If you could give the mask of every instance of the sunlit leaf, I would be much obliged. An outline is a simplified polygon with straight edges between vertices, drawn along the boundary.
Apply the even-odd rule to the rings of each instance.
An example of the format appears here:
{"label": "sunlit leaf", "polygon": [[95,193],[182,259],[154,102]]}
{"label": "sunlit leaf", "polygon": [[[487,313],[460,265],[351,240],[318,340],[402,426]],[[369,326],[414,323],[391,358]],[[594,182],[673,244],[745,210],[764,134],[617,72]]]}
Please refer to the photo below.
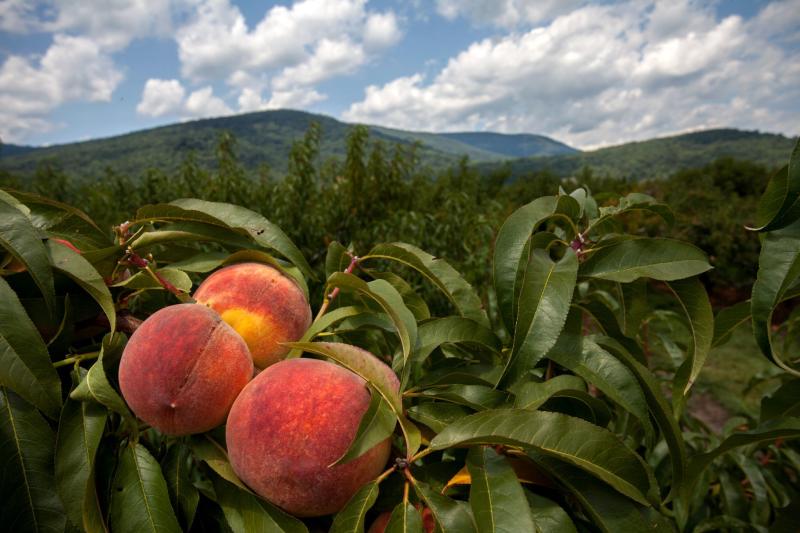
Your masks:
{"label": "sunlit leaf", "polygon": [[582,276],[627,283],[642,277],[665,281],[677,280],[701,274],[711,268],[704,252],[695,246],[681,241],[659,238],[642,238],[638,239],[624,240],[612,245],[603,247],[592,253],[581,266],[579,274]]}

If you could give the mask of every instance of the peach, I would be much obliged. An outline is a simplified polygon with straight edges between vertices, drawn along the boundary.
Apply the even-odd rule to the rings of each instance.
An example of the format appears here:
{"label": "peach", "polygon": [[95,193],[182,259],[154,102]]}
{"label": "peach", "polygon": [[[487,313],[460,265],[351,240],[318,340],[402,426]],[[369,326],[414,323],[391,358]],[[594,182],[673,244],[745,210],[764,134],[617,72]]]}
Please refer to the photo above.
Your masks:
{"label": "peach", "polygon": [[355,460],[334,466],[329,466],[344,454],[355,436],[360,420],[370,404],[370,394],[364,380],[354,373],[333,363],[312,359],[288,359],[275,364],[264,370],[245,387],[231,409],[226,428],[226,439],[230,461],[236,474],[257,494],[294,515],[305,517],[326,515],[339,511],[362,485],[375,478],[383,471],[390,453],[390,438],[381,442]]}
{"label": "peach", "polygon": [[305,295],[298,285],[275,268],[261,263],[239,263],[218,270],[201,283],[194,296],[196,301],[212,308],[243,337],[251,352],[255,365],[259,368],[264,368],[280,360],[289,352],[290,348],[279,344],[299,340],[311,324],[311,310]]}
{"label": "peach", "polygon": [[251,378],[255,369],[245,341],[212,310],[202,305],[190,304],[178,304],[161,309],[146,319],[131,336],[123,352],[119,367],[119,383],[124,399],[137,417],[166,434],[181,435],[205,432],[223,423],[235,399]]}

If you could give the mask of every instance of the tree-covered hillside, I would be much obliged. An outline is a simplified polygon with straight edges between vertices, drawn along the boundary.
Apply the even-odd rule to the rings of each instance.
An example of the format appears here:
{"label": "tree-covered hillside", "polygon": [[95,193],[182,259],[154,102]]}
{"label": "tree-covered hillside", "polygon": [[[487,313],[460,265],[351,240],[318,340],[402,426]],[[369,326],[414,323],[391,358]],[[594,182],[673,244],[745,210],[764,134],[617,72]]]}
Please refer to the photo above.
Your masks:
{"label": "tree-covered hillside", "polygon": [[[636,181],[643,179],[659,179],[667,177],[680,170],[702,166],[722,157],[731,157],[774,168],[783,164],[786,153],[791,152],[794,140],[783,135],[731,129],[717,129],[630,143],[601,149],[559,156],[539,157],[517,159],[510,163],[510,169],[513,176],[517,177],[544,170],[548,170],[559,176],[576,175],[583,167],[590,167],[596,174],[605,175]],[[480,163],[479,168],[487,170],[493,165]]]}

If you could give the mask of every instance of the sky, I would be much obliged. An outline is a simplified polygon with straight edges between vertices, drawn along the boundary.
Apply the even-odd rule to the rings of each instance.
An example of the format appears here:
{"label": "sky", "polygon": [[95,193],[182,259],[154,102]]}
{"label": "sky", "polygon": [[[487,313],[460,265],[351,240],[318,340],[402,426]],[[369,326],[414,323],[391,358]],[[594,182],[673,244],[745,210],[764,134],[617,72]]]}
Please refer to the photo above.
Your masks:
{"label": "sky", "polygon": [[105,137],[175,122],[270,109],[290,108],[325,114],[346,121],[425,131],[488,131],[544,134],[583,150],[719,126],[797,135],[800,131],[800,0],[641,0],[619,1],[539,0],[283,0],[276,2],[232,0],[0,0],[0,138],[5,143],[47,145]]}

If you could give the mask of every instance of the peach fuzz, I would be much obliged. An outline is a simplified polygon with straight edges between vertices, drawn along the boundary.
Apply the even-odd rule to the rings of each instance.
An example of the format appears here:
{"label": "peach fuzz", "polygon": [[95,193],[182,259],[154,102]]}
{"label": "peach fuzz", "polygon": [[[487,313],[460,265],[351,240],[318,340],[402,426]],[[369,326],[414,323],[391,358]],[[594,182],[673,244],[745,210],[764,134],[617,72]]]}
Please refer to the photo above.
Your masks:
{"label": "peach fuzz", "polygon": [[124,399],[137,417],[164,433],[171,435],[183,435],[205,432],[224,423],[231,406],[238,395],[252,377],[254,368],[247,346],[240,336],[211,309],[197,304],[178,304],[161,309],[146,319],[131,336],[123,352],[119,368],[119,383]]}
{"label": "peach fuzz", "polygon": [[294,515],[304,517],[327,515],[339,511],[362,485],[375,478],[383,471],[390,453],[390,438],[379,443],[360,457],[347,463],[329,467],[347,450],[370,403],[370,394],[363,378],[334,363],[312,359],[289,359],[268,367],[249,383],[236,400],[231,410],[226,427],[226,439],[230,461],[237,475],[256,493]]}
{"label": "peach fuzz", "polygon": [[243,337],[249,348],[255,364],[259,368],[264,368],[282,359],[291,349],[279,343],[298,341],[311,324],[311,309],[303,292],[295,282],[273,267],[260,263],[240,263],[225,267],[211,274],[199,287],[194,295],[196,301],[213,309]]}

